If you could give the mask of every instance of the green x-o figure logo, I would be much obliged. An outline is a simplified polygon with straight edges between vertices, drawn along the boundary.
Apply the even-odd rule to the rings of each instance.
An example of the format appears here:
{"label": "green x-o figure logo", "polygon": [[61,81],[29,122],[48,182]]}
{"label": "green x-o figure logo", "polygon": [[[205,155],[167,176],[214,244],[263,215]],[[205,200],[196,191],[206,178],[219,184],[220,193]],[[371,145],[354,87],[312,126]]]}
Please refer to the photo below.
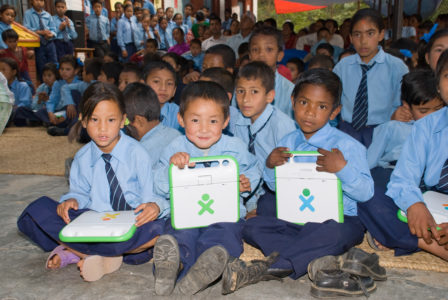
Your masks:
{"label": "green x-o figure logo", "polygon": [[207,194],[203,194],[202,196],[202,200],[198,201],[198,203],[201,207],[201,209],[198,213],[199,217],[200,216],[205,212],[207,212],[211,214],[214,214],[214,210],[210,207],[214,202],[214,200],[209,198],[211,197]]}

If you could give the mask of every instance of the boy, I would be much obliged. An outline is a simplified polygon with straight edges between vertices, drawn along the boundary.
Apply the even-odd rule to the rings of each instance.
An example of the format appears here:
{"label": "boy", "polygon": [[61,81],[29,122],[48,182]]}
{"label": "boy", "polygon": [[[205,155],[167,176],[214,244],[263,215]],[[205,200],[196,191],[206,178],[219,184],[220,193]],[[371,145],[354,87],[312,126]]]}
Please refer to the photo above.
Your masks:
{"label": "boy", "polygon": [[31,0],[32,7],[25,12],[23,21],[23,25],[36,33],[40,36],[40,47],[36,47],[35,49],[36,69],[39,80],[42,81],[42,72],[43,66],[47,63],[58,63],[55,45],[53,41],[56,35],[56,27],[50,14],[43,9],[44,5],[45,5],[44,0]]}
{"label": "boy", "polygon": [[181,135],[179,131],[164,125],[160,122],[160,105],[156,95],[152,88],[143,83],[135,82],[126,86],[123,93],[124,97],[127,117],[130,123],[127,128],[133,137],[140,141],[140,142],[148,152],[152,160],[152,168],[158,163],[160,155],[163,149],[176,138]]}
{"label": "boy", "polygon": [[194,63],[194,69],[199,72],[201,72],[203,63],[204,56],[204,52],[202,50],[201,45],[201,41],[198,39],[193,39],[190,43],[190,52],[188,52],[182,55],[184,57],[188,60],[192,60]]}
{"label": "boy", "polygon": [[[268,156],[283,137],[296,129],[295,122],[277,108],[271,105],[275,95],[274,86],[275,76],[273,70],[263,62],[256,61],[245,65],[239,71],[236,79],[235,90],[236,98],[240,111],[233,122],[235,126],[229,130],[245,142],[249,151],[256,156],[260,164],[264,166]],[[248,217],[256,215],[257,206],[257,199],[265,193],[262,184],[256,190],[254,187],[253,199],[249,199],[250,204]],[[275,195],[273,194],[259,199],[263,203],[267,201],[266,205],[273,204],[275,203]],[[262,204],[258,211],[262,214],[268,214],[266,206]],[[275,211],[272,211],[271,215],[275,215]]]}
{"label": "boy", "polygon": [[56,27],[56,37],[54,41],[58,60],[65,55],[73,55],[74,51],[74,48],[72,40],[75,40],[78,36],[73,23],[65,14],[67,10],[66,4],[66,0],[56,0],[55,3],[56,13],[53,17],[54,22]]}
{"label": "boy", "polygon": [[142,70],[141,69],[137,64],[133,63],[128,63],[124,64],[123,68],[119,76],[118,86],[121,92],[122,91],[123,92],[128,85],[132,83],[141,81],[142,74]]}
{"label": "boy", "polygon": [[[280,141],[267,159],[264,174],[264,179],[270,189],[275,190],[275,179],[274,168],[283,164],[292,156],[285,151],[317,151],[322,155],[317,158],[317,171],[334,173],[342,182],[344,209],[344,223],[338,223],[333,220],[328,220],[322,223],[309,222],[302,225],[293,224],[282,220],[270,217],[258,216],[247,220],[243,232],[243,236],[246,242],[260,248],[265,255],[269,254],[275,251],[279,252],[279,259],[272,267],[280,270],[291,271],[290,277],[296,279],[307,273],[307,266],[313,259],[328,255],[339,255],[361,242],[364,235],[364,229],[357,215],[356,203],[369,200],[373,194],[373,181],[370,175],[366,158],[366,150],[361,144],[349,136],[330,126],[328,121],[335,118],[340,111],[340,98],[342,90],[342,86],[338,76],[328,70],[320,69],[305,71],[295,87],[291,98],[293,105],[295,118],[300,128],[287,135]],[[348,280],[340,285],[339,289],[344,289],[344,283],[354,287],[347,276]],[[237,283],[229,292],[235,291],[239,287]],[[313,161],[315,158],[301,158],[305,161]],[[362,294],[362,289],[358,286],[357,292]],[[368,291],[372,287],[366,287]],[[318,283],[314,283],[319,288]]]}
{"label": "boy", "polygon": [[193,8],[192,4],[189,3],[185,5],[184,10],[184,24],[188,25],[188,28],[191,30],[194,23],[195,25],[196,21],[193,15]]}
{"label": "boy", "polygon": [[284,77],[279,74],[277,70],[277,63],[281,61],[283,57],[283,42],[282,33],[277,29],[270,27],[262,27],[255,30],[249,40],[249,53],[251,61],[261,61],[267,64],[275,73],[275,98],[272,104],[287,115],[292,117],[293,113],[290,98],[294,85]]}
{"label": "boy", "polygon": [[143,62],[143,59],[146,54],[156,55],[158,47],[158,43],[156,39],[150,38],[146,40],[146,41],[144,49],[141,50],[137,52],[130,57],[130,61],[132,62],[139,63],[139,64]]}
{"label": "boy", "polygon": [[332,59],[329,56],[321,54],[317,54],[309,61],[308,66],[308,70],[311,69],[322,68],[332,71],[334,67],[334,63]]}
{"label": "boy", "polygon": [[[186,165],[195,166],[189,163],[190,157],[196,157],[222,155],[233,155],[239,163],[240,173],[240,192],[246,196],[250,191],[252,186],[256,186],[260,179],[261,167],[256,158],[246,150],[246,146],[238,138],[222,135],[222,131],[227,125],[229,121],[229,99],[222,87],[213,82],[197,81],[184,88],[178,117],[179,123],[184,127],[186,135],[177,138],[163,151],[155,171],[158,181],[154,184],[158,194],[169,197],[168,168],[171,163],[183,169]],[[173,289],[177,279],[180,261],[183,266],[177,286],[180,292],[188,295],[192,295],[206,288],[221,275],[227,263],[229,256],[234,258],[239,257],[243,250],[241,238],[241,231],[242,221],[235,223],[216,223],[204,228],[174,230],[169,219],[166,224],[165,235],[160,237],[155,247],[154,255],[155,273],[155,289],[157,294],[169,295]],[[247,209],[240,204],[240,213],[243,218]]]}
{"label": "boy", "polygon": [[110,37],[110,30],[109,19],[102,15],[103,4],[101,0],[93,0],[92,3],[94,14],[89,15],[86,19],[86,24],[88,39],[87,43],[88,47],[95,49],[94,54],[95,57],[102,57],[106,55],[109,51]]}

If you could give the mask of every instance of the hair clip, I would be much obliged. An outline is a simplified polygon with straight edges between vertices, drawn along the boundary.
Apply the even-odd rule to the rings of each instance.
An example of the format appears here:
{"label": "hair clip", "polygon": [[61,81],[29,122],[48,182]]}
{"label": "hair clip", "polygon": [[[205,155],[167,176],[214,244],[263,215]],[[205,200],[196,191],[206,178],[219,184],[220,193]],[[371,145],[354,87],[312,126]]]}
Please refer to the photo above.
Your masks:
{"label": "hair clip", "polygon": [[59,63],[55,63],[56,69],[59,70]]}
{"label": "hair clip", "polygon": [[125,121],[124,125],[127,126],[131,123],[130,122],[128,118],[126,118]]}
{"label": "hair clip", "polygon": [[438,23],[435,23],[429,32],[424,34],[421,38],[421,40],[427,41],[425,42],[428,43],[429,43],[429,41],[433,35],[436,31],[438,26]]}
{"label": "hair clip", "polygon": [[405,57],[409,58],[413,58],[411,57],[413,56],[411,51],[407,49],[399,49],[400,53],[402,53]]}
{"label": "hair clip", "polygon": [[77,59],[76,57],[76,61],[79,66],[83,67],[84,66],[84,62],[78,57]]}

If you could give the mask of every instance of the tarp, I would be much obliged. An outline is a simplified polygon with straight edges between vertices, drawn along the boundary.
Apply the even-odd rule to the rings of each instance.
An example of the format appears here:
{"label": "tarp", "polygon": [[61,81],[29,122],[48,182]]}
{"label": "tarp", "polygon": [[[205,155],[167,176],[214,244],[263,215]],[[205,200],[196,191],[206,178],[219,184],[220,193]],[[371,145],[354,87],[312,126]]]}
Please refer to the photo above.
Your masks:
{"label": "tarp", "polygon": [[300,12],[318,9],[324,8],[327,6],[319,6],[306,4],[283,0],[274,0],[275,7],[276,9],[276,13],[279,14],[289,13]]}

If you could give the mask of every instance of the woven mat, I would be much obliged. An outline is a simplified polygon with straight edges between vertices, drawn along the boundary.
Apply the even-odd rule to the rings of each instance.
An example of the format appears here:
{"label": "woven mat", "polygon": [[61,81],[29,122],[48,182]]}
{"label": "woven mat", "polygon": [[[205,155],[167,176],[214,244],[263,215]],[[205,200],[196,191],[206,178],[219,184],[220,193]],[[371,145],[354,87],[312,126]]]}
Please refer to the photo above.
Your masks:
{"label": "woven mat", "polygon": [[[418,252],[411,255],[396,257],[393,251],[389,250],[390,251],[377,251],[376,253],[380,258],[380,265],[387,268],[401,268],[417,270],[431,271],[448,273],[448,262],[433,255],[423,251]],[[264,257],[261,251],[245,243],[244,244],[244,251],[240,258],[245,261],[256,259],[260,259]],[[375,252],[368,244],[366,238],[358,247],[367,252],[371,253]]]}
{"label": "woven mat", "polygon": [[0,137],[0,173],[7,174],[33,174],[59,176],[64,176],[65,160],[69,157],[73,157],[76,152],[82,145],[75,143],[69,143],[66,137],[55,137],[51,136],[46,133],[46,128],[40,127],[29,128],[23,127],[7,127]]}

